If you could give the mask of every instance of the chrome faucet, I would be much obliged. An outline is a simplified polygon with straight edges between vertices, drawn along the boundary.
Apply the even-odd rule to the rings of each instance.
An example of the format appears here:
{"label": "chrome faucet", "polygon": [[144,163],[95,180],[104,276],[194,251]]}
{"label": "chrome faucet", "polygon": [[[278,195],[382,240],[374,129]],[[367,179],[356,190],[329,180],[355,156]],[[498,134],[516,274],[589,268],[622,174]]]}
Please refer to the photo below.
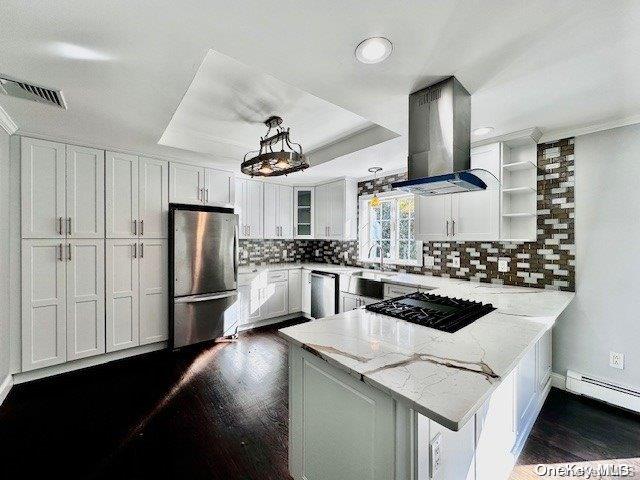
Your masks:
{"label": "chrome faucet", "polygon": [[[381,240],[378,240],[378,245],[380,249],[380,261],[379,268],[382,273],[383,270],[383,255],[382,244]],[[367,256],[368,259],[370,257],[371,251],[376,245],[375,243],[370,246]]]}

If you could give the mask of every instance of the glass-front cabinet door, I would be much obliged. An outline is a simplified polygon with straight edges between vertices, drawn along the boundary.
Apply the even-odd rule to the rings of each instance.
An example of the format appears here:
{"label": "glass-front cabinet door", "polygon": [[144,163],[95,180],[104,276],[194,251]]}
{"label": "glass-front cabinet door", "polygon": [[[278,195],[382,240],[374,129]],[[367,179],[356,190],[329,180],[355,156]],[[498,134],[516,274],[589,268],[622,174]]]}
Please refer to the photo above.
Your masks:
{"label": "glass-front cabinet door", "polygon": [[313,226],[314,222],[314,187],[294,187],[294,217],[295,239],[310,239],[314,238],[314,230]]}

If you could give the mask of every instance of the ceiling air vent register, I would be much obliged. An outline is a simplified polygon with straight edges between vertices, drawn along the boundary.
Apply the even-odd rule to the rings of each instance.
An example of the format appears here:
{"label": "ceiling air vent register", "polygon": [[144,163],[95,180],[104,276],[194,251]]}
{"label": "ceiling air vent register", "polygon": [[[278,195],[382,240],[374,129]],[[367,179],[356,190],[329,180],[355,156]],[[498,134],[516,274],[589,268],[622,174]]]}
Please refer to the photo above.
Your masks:
{"label": "ceiling air vent register", "polygon": [[11,96],[46,104],[65,109],[67,108],[63,95],[61,90],[56,90],[44,87],[13,79],[0,75],[0,93]]}

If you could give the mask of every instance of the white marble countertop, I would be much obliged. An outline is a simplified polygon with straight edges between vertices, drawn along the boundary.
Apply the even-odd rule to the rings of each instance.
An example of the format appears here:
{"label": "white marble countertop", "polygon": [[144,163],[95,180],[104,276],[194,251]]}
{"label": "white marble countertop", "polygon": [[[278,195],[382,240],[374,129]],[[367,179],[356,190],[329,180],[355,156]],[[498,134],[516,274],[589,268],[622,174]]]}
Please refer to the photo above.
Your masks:
{"label": "white marble countertop", "polygon": [[458,430],[471,418],[501,381],[516,367],[519,361],[552,325],[574,296],[572,293],[478,283],[432,276],[395,274],[391,283],[436,287],[431,293],[490,303],[498,309],[453,334],[421,326],[387,316],[366,311],[362,308],[279,330],[280,335],[291,343],[311,352],[337,367],[396,398],[409,403],[415,410],[448,428]]}

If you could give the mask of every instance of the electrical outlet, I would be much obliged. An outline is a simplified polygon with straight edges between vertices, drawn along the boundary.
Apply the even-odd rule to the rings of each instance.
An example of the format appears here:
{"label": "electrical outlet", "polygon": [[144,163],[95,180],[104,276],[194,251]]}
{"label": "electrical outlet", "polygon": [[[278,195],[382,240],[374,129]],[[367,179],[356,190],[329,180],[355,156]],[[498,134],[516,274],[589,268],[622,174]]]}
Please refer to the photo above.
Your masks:
{"label": "electrical outlet", "polygon": [[624,354],[622,353],[615,352],[611,351],[610,354],[609,363],[610,367],[616,368],[621,370],[624,369]]}
{"label": "electrical outlet", "polygon": [[431,441],[430,448],[430,476],[433,480],[439,472],[441,468],[442,460],[442,434],[438,433]]}
{"label": "electrical outlet", "polygon": [[499,259],[498,262],[498,271],[501,272],[508,272],[509,270],[509,265],[508,260],[504,259]]}
{"label": "electrical outlet", "polygon": [[348,251],[344,251],[342,255],[343,255],[343,259],[346,261],[348,261],[349,252]]}
{"label": "electrical outlet", "polygon": [[452,258],[452,264],[453,268],[460,268],[460,257],[457,256]]}
{"label": "electrical outlet", "polygon": [[435,263],[435,259],[433,256],[425,255],[424,256],[424,265],[426,268],[430,268],[434,267]]}

